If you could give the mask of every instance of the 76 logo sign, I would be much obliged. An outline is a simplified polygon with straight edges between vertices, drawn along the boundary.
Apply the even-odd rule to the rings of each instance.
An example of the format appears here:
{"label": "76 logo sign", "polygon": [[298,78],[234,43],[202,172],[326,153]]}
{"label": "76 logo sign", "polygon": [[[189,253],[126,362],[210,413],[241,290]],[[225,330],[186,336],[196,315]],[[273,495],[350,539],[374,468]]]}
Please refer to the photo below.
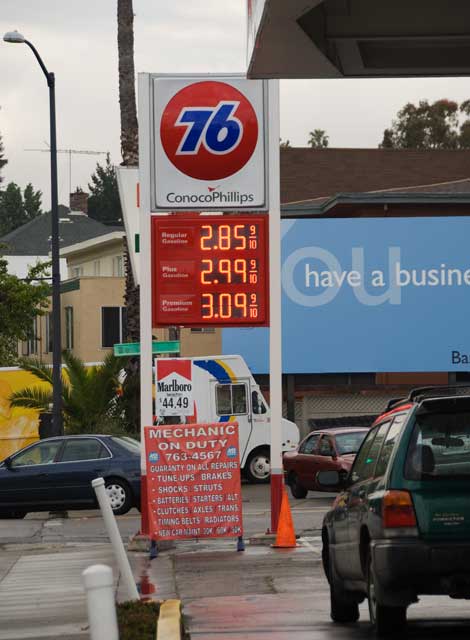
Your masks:
{"label": "76 logo sign", "polygon": [[207,181],[218,181],[238,173],[247,163],[254,154],[258,141],[259,130],[257,115],[251,103],[245,95],[234,86],[221,81],[203,81],[187,85],[173,96],[163,110],[160,123],[160,136],[163,149],[169,161],[182,173],[192,178]]}
{"label": "76 logo sign", "polygon": [[238,146],[243,136],[243,124],[234,114],[240,103],[239,101],[221,101],[215,108],[187,107],[182,109],[174,125],[186,127],[186,131],[176,152],[177,155],[196,155],[202,143],[208,152],[220,155],[228,154]]}

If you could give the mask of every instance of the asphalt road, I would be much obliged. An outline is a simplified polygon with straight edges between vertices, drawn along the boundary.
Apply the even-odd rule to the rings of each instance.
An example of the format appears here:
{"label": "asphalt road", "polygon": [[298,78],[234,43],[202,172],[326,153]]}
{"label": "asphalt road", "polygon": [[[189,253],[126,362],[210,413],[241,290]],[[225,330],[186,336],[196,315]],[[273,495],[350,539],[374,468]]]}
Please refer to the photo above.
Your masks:
{"label": "asphalt road", "polygon": [[[99,510],[70,511],[67,518],[50,518],[49,513],[29,513],[24,520],[0,520],[0,544],[10,544],[16,542],[44,543],[89,542],[98,542],[107,540],[107,536]],[[270,526],[270,485],[252,485],[244,484],[242,488],[245,538],[265,533]],[[312,535],[321,528],[322,516],[328,509],[334,494],[311,493],[303,500],[290,499],[296,533]],[[138,532],[140,524],[140,513],[134,508],[128,514],[117,518],[119,527],[124,539]]]}
{"label": "asphalt road", "polygon": [[[297,549],[278,550],[265,546],[247,545],[245,553],[236,553],[233,540],[222,540],[178,542],[174,548],[160,553],[156,560],[150,561],[147,554],[129,554],[137,581],[158,598],[181,597],[192,640],[257,640],[268,637],[272,640],[372,640],[366,603],[361,606],[361,621],[353,625],[333,625],[329,618],[329,590],[321,565],[319,530],[323,514],[331,503],[332,495],[310,494],[306,500],[290,500],[297,533],[301,535]],[[0,640],[35,639],[87,640],[84,596],[80,580],[81,570],[98,559],[112,565],[114,561],[99,511],[70,512],[69,518],[51,518],[46,514],[29,514],[24,521],[0,520]],[[409,639],[440,640],[468,638],[470,633],[470,607],[469,602],[430,597],[409,608]],[[269,486],[243,486],[245,538],[265,532],[270,523]],[[124,538],[139,530],[139,513],[134,511],[117,519]]]}

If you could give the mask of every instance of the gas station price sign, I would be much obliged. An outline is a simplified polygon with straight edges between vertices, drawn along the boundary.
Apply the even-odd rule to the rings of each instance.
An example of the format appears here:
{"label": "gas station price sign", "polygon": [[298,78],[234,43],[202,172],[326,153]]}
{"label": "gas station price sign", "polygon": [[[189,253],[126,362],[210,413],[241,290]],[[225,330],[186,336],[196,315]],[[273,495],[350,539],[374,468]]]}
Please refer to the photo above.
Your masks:
{"label": "gas station price sign", "polygon": [[154,326],[182,325],[195,327],[202,326],[268,326],[268,223],[266,215],[232,216],[174,216],[152,217],[152,282],[153,294],[152,305]]}

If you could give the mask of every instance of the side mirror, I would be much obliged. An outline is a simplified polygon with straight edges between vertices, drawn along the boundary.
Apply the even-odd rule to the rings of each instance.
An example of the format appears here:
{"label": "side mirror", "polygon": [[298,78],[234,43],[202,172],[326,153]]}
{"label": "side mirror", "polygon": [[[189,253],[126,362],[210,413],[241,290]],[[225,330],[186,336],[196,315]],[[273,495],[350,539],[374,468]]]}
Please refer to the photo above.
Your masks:
{"label": "side mirror", "polygon": [[331,490],[331,491],[340,490],[347,486],[347,480],[337,471],[321,471],[317,474],[316,479],[319,485],[323,488]]}
{"label": "side mirror", "polygon": [[11,470],[12,468],[12,460],[10,456],[4,459],[4,465],[7,469]]}

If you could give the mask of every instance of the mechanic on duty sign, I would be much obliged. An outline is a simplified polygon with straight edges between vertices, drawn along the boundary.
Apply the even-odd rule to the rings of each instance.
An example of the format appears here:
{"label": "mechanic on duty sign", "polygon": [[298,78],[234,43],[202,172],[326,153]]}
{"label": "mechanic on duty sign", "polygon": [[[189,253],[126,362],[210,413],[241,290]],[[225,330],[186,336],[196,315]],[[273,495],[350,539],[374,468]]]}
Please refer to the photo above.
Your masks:
{"label": "mechanic on duty sign", "polygon": [[145,427],[145,449],[147,453],[147,468],[150,534],[153,539],[166,540],[224,537],[238,537],[243,535],[241,486],[238,426],[234,421],[226,423],[173,425]]}
{"label": "mechanic on duty sign", "polygon": [[149,133],[153,142],[151,146],[151,189],[152,211],[196,210],[267,210],[266,144],[265,104],[266,82],[261,80],[248,80],[241,76],[178,76],[174,77],[151,75],[149,89]]}

